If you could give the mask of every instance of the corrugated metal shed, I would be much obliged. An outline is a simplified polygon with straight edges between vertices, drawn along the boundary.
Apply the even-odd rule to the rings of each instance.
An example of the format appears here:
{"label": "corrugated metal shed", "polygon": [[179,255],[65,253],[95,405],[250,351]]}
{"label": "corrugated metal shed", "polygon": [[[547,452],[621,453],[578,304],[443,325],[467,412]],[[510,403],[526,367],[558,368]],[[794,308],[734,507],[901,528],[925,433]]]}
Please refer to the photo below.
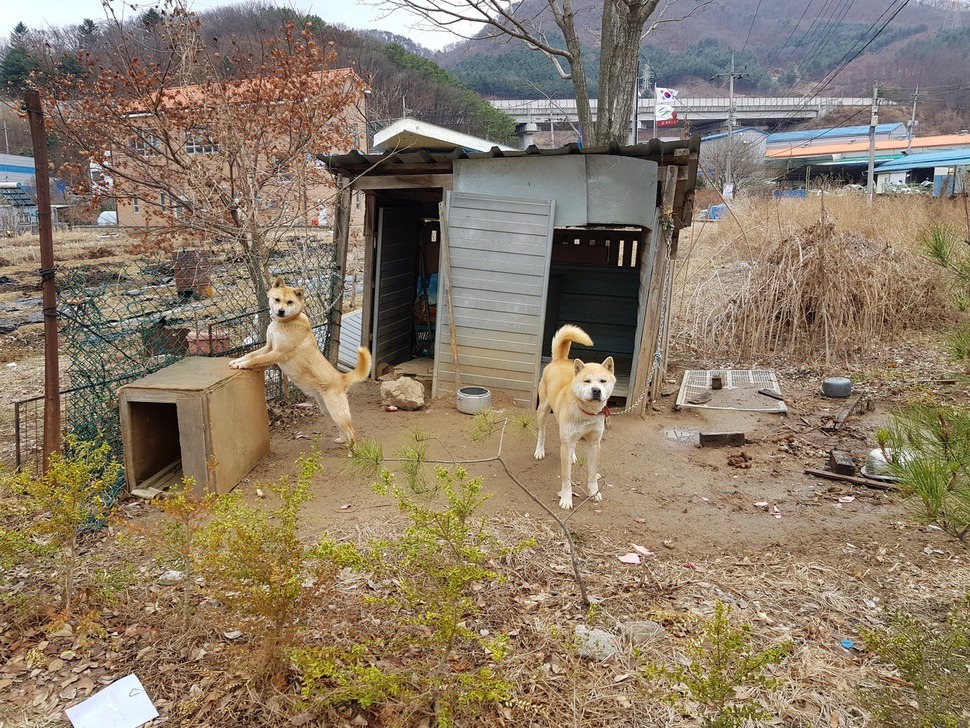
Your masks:
{"label": "corrugated metal shed", "polygon": [[[489,152],[478,153],[457,149],[445,152],[424,150],[390,151],[380,154],[363,154],[356,150],[340,155],[317,155],[335,174],[352,181],[355,189],[378,189],[386,184],[376,179],[392,177],[419,177],[438,174],[451,175],[455,160],[474,160],[507,159],[525,157],[555,157],[569,155],[606,155],[644,159],[656,162],[661,167],[670,165],[687,168],[687,173],[677,186],[672,215],[675,243],[680,228],[689,225],[693,214],[693,191],[697,182],[696,156],[700,151],[701,137],[694,137],[688,140],[666,141],[655,139],[643,144],[624,146],[615,143],[600,147],[581,147],[575,143],[554,149],[541,149],[533,145],[525,150],[506,151],[494,146]],[[440,187],[440,183],[425,179],[423,183],[425,187]]]}
{"label": "corrugated metal shed", "polygon": [[[680,229],[690,224],[701,138],[687,140],[585,148],[574,144],[556,149],[505,150],[494,147],[487,152],[417,150],[318,156],[335,175],[339,190],[335,231],[341,265],[345,265],[350,230],[342,223],[356,193],[364,193],[364,295],[358,342],[372,347],[375,377],[416,356],[426,356],[428,322],[435,321],[433,391],[452,392],[457,382],[506,390],[517,399],[530,402],[553,328],[578,318],[599,346],[585,353],[601,358],[612,354],[624,384],[617,396],[632,398],[644,412],[649,401],[640,394],[657,392],[662,375],[650,376],[657,346],[666,351],[671,266]],[[441,277],[436,299],[421,287],[429,275]],[[339,343],[357,333],[349,328],[336,334]],[[569,206],[571,215],[559,219],[560,206]]]}
{"label": "corrugated metal shed", "polygon": [[924,169],[938,167],[960,166],[970,164],[970,149],[964,150],[952,150],[932,153],[908,155],[881,165],[875,169],[876,173],[899,171],[906,171],[914,169]]}
{"label": "corrugated metal shed", "polygon": [[[870,126],[866,125],[850,126],[787,132],[778,132],[770,134],[767,139],[768,146],[798,142],[810,142],[816,140],[830,140],[834,138],[855,137],[861,136],[868,138]],[[885,123],[876,125],[876,134],[893,136],[906,133],[904,123]]]}

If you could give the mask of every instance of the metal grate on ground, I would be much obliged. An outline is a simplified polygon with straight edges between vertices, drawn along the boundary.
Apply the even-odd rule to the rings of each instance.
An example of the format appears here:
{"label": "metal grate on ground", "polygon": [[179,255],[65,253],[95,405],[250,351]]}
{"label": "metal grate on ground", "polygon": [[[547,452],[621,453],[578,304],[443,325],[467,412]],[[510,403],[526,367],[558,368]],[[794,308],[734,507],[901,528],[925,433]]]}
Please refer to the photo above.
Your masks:
{"label": "metal grate on ground", "polygon": [[[782,392],[775,372],[771,370],[697,370],[687,369],[684,373],[676,404],[677,407],[774,413],[787,413],[787,407],[782,399],[777,399],[758,393],[763,389],[771,391],[781,398]],[[712,382],[715,376],[720,376],[722,380],[722,388],[717,390],[712,389]]]}

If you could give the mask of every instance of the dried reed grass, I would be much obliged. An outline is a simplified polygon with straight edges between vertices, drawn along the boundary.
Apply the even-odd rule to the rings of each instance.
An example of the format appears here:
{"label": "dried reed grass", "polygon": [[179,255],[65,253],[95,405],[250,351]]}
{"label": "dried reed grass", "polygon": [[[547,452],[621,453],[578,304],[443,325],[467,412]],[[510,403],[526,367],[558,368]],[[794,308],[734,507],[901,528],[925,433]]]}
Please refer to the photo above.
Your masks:
{"label": "dried reed grass", "polygon": [[747,361],[786,360],[792,362],[838,364],[855,362],[912,332],[940,326],[946,318],[945,292],[938,269],[916,251],[917,233],[935,219],[958,216],[957,207],[946,208],[936,201],[920,198],[895,205],[879,204],[870,209],[855,196],[822,201],[802,200],[793,205],[770,201],[738,202],[731,220],[717,223],[713,236],[703,246],[696,243],[705,226],[693,232],[686,263],[682,263],[678,321],[674,322],[678,342],[695,352]]}

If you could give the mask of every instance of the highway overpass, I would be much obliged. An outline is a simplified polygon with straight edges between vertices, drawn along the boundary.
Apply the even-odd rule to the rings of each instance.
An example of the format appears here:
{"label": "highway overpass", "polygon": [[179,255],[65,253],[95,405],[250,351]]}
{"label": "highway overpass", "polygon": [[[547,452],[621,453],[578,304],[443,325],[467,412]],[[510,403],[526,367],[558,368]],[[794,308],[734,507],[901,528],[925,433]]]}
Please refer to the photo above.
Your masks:
{"label": "highway overpass", "polygon": [[[868,109],[873,101],[868,97],[819,97],[808,99],[801,97],[762,97],[736,96],[734,100],[735,127],[758,126],[774,131],[816,118],[842,106]],[[492,105],[513,117],[521,127],[532,122],[539,127],[548,129],[550,124],[560,128],[576,124],[578,119],[575,100],[534,99],[530,100],[490,100]],[[695,132],[706,133],[719,130],[726,126],[729,114],[729,98],[695,98],[685,97],[675,99],[672,105],[681,123],[688,121]],[[638,113],[640,128],[652,131],[654,107],[654,98],[640,99]],[[869,114],[860,114],[866,121]],[[887,104],[887,100],[880,100],[880,104]],[[595,116],[595,99],[592,110]]]}

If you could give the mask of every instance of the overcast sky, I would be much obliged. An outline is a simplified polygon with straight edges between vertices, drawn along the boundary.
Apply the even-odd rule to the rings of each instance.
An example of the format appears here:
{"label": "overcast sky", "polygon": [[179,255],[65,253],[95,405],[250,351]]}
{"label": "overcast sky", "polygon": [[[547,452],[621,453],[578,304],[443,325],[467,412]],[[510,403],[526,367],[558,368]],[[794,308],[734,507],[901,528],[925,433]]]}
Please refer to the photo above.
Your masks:
{"label": "overcast sky", "polygon": [[[353,28],[372,28],[391,31],[413,39],[426,47],[436,49],[456,40],[455,36],[443,31],[431,31],[415,28],[415,18],[398,10],[385,18],[383,12],[372,5],[365,5],[354,0],[293,0],[293,2],[276,2],[275,4],[291,6],[303,11],[315,13],[328,23],[344,25]],[[35,0],[24,2],[17,0],[0,0],[0,34],[6,39],[19,21],[34,29],[76,25],[86,17],[99,22],[106,17],[101,0]],[[113,5],[119,14],[123,12],[130,16],[140,14],[156,3],[148,2],[136,2],[125,4],[115,1]],[[230,0],[190,0],[189,6],[197,12],[221,6],[235,4]],[[130,5],[135,5],[138,10],[132,10]]]}

